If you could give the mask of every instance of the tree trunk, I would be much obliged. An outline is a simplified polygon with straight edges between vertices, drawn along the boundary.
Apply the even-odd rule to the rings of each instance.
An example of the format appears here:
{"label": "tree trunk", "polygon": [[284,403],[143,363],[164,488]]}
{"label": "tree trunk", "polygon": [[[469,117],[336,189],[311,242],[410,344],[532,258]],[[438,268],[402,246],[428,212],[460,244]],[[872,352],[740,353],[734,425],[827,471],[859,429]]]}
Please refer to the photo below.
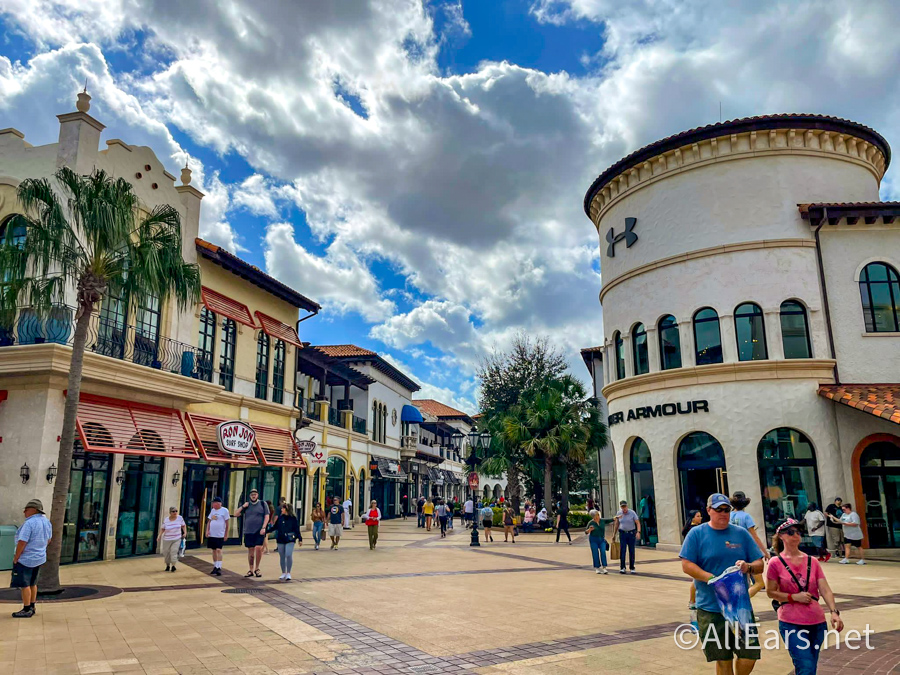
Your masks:
{"label": "tree trunk", "polygon": [[561,478],[561,503],[563,508],[568,509],[569,503],[569,494],[568,465],[564,462],[561,467],[562,471]]}
{"label": "tree trunk", "polygon": [[514,461],[509,463],[509,467],[507,474],[508,483],[510,490],[510,499],[514,513],[518,515],[520,511],[520,503],[521,499],[520,494],[520,473],[518,465]]}
{"label": "tree trunk", "polygon": [[553,512],[552,503],[552,465],[553,467],[552,459],[549,455],[545,455],[544,462],[544,506],[547,510],[548,514]]}
{"label": "tree trunk", "polygon": [[57,465],[58,470],[53,492],[50,518],[52,527],[52,538],[47,549],[47,561],[40,570],[39,583],[42,592],[57,592],[62,589],[59,580],[59,569],[67,499],[70,483],[72,459],[76,427],[76,418],[80,394],[86,341],[93,307],[82,308],[82,313],[77,320],[74,334],[69,376]]}

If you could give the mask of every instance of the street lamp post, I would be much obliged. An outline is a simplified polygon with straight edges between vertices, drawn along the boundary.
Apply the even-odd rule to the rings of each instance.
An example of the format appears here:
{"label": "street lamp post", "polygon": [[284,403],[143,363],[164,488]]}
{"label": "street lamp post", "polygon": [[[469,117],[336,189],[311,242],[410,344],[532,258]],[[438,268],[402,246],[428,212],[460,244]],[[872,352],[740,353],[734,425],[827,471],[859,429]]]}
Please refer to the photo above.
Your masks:
{"label": "street lamp post", "polygon": [[[471,472],[475,472],[481,461],[477,454],[477,449],[482,448],[487,449],[490,445],[490,434],[486,431],[480,434],[477,429],[473,428],[468,434],[470,449],[470,454],[465,463],[469,466]],[[477,506],[476,501],[476,489],[471,487],[472,492],[473,510],[473,522],[470,546],[480,547],[478,528],[478,521],[480,510]],[[460,440],[463,434],[459,434]]]}

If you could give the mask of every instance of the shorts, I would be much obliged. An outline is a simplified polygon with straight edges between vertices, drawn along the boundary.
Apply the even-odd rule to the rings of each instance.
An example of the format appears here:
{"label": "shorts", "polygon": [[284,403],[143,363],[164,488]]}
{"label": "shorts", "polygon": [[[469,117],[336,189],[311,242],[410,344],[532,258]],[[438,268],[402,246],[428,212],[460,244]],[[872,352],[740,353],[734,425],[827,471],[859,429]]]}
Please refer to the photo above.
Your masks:
{"label": "shorts", "polygon": [[700,639],[707,662],[720,661],[731,661],[735,656],[742,659],[757,660],[761,657],[758,635],[752,634],[747,645],[742,631],[736,636],[727,624],[723,615],[697,608],[697,617]]}
{"label": "shorts", "polygon": [[487,529],[489,529],[493,527],[493,523],[492,519],[484,519],[483,522],[483,527]]}
{"label": "shorts", "polygon": [[253,548],[258,547],[263,545],[264,541],[265,535],[261,534],[258,532],[253,532],[249,533],[244,533],[243,537],[244,543],[245,548]]}
{"label": "shorts", "polygon": [[473,513],[465,513],[465,521],[471,521],[475,518],[473,518]]}
{"label": "shorts", "polygon": [[844,540],[846,545],[847,544],[858,549],[863,549],[863,539],[852,539],[845,536]]}
{"label": "shorts", "polygon": [[40,565],[33,567],[29,567],[19,563],[14,563],[10,583],[10,588],[24,588],[36,586]]}
{"label": "shorts", "polygon": [[224,547],[225,537],[207,537],[207,547],[214,550],[216,549],[220,549]]}
{"label": "shorts", "polygon": [[328,537],[338,537],[342,536],[343,530],[343,526],[339,523],[328,523]]}

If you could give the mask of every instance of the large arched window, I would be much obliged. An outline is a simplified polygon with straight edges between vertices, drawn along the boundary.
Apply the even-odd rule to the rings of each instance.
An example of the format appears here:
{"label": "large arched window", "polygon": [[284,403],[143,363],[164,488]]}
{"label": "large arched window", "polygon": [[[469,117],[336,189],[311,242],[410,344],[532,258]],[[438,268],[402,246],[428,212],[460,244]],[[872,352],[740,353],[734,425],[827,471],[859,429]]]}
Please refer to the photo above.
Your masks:
{"label": "large arched window", "polygon": [[900,332],[900,276],[895,268],[886,263],[876,262],[867,265],[861,272],[859,282],[866,332]]}
{"label": "large arched window", "polygon": [[222,333],[220,353],[219,376],[219,384],[223,386],[226,391],[233,391],[234,383],[235,352],[236,346],[236,325],[235,321],[229,318],[224,318],[222,325]]}
{"label": "large arched window", "polygon": [[634,326],[632,333],[632,339],[634,366],[634,375],[644,374],[649,372],[649,361],[646,330],[644,324],[639,323]]}
{"label": "large arched window", "polygon": [[793,517],[801,521],[809,503],[815,503],[821,507],[814,449],[808,438],[800,432],[791,428],[781,427],[768,432],[759,442],[757,452],[763,508],[767,535],[771,537],[778,522],[786,517]]}
{"label": "large arched window", "polygon": [[713,308],[705,308],[700,310],[694,315],[693,324],[695,347],[696,365],[705,365],[723,362],[723,356],[718,313]]}
{"label": "large arched window", "polygon": [[760,307],[753,303],[745,303],[736,307],[734,317],[739,361],[767,360],[767,353],[763,313]]}
{"label": "large arched window", "polygon": [[328,456],[326,467],[325,506],[326,510],[332,503],[334,497],[338,497],[340,502],[343,502],[347,495],[345,491],[346,483],[346,463],[344,459],[338,456]]}
{"label": "large arched window", "polygon": [[660,360],[662,370],[674,369],[682,367],[680,338],[678,326],[676,319],[671,315],[667,315],[660,320],[658,324],[659,336]]}
{"label": "large arched window", "polygon": [[811,346],[809,336],[808,323],[805,308],[797,301],[789,300],[782,303],[780,309],[780,318],[784,355],[785,359],[811,358]]}
{"label": "large arched window", "polygon": [[621,336],[620,332],[616,331],[613,336],[615,356],[616,378],[618,380],[624,379],[626,373],[625,369],[624,350],[624,342]]}
{"label": "large arched window", "polygon": [[657,534],[654,490],[651,453],[647,444],[642,438],[637,438],[632,442],[631,451],[632,498],[632,507],[643,521],[643,527],[647,530],[642,532],[643,543],[653,544],[657,543]]}
{"label": "large arched window", "polygon": [[677,454],[677,465],[681,485],[682,503],[682,517],[686,520],[689,511],[695,509],[705,514],[707,498],[714,493],[728,494],[727,477],[724,450],[716,438],[705,432],[693,432],[684,437],[679,444]]}

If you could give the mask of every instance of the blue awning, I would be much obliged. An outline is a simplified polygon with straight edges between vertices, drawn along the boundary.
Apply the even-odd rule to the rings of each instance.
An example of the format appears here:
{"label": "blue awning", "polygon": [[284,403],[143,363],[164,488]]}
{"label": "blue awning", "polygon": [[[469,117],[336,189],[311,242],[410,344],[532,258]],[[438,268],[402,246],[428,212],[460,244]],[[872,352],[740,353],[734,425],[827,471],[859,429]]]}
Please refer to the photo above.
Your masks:
{"label": "blue awning", "polygon": [[419,424],[425,422],[418,408],[413,405],[404,404],[402,408],[401,415],[401,421],[404,422]]}

